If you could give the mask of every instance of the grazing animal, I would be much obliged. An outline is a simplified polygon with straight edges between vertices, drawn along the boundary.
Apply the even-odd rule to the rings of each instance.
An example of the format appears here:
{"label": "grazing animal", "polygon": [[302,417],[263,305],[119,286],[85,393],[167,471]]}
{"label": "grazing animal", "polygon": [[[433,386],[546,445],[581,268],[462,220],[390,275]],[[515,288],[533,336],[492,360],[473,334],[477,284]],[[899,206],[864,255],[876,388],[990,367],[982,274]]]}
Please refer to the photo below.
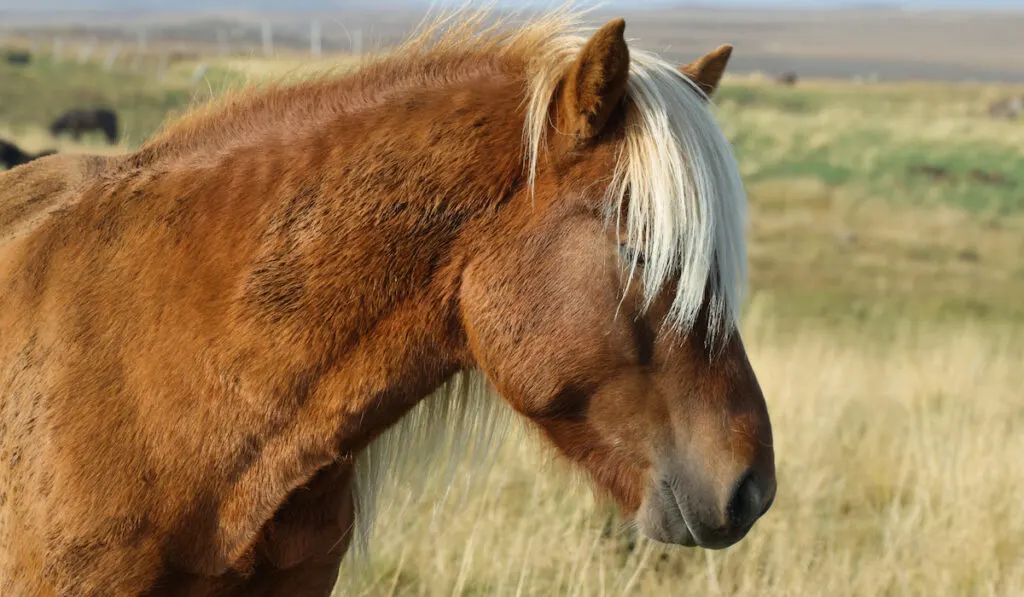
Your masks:
{"label": "grazing animal", "polygon": [[50,127],[51,134],[56,137],[63,133],[68,133],[78,142],[84,133],[91,131],[98,131],[103,133],[109,144],[116,144],[118,140],[118,119],[116,113],[112,110],[103,108],[95,109],[76,109],[67,112],[55,120]]}
{"label": "grazing animal", "polygon": [[473,423],[501,399],[658,541],[718,549],[738,542],[769,507],[776,491],[772,433],[766,404],[737,328],[745,274],[745,197],[736,162],[707,104],[729,55],[722,47],[683,72],[653,55],[628,49],[621,18],[584,37],[573,15],[558,13],[505,32],[483,27],[479,18],[461,14],[447,31],[432,25],[397,49],[349,74],[251,90],[185,116],[129,156],[56,156],[0,175],[0,590],[3,595],[329,595],[355,528],[366,531],[376,487],[393,473],[391,454],[426,464],[424,454],[401,452],[409,435],[445,436],[458,421]]}
{"label": "grazing animal", "polygon": [[776,77],[776,83],[787,86],[792,86],[796,85],[798,78],[797,73],[793,71],[786,71]]}
{"label": "grazing animal", "polygon": [[27,65],[31,63],[31,55],[29,52],[22,50],[8,50],[5,57],[7,63],[12,65],[21,66]]}
{"label": "grazing animal", "polygon": [[25,164],[35,159],[56,153],[54,150],[46,150],[36,154],[30,154],[25,152],[12,142],[0,138],[0,166],[9,169],[22,164]]}

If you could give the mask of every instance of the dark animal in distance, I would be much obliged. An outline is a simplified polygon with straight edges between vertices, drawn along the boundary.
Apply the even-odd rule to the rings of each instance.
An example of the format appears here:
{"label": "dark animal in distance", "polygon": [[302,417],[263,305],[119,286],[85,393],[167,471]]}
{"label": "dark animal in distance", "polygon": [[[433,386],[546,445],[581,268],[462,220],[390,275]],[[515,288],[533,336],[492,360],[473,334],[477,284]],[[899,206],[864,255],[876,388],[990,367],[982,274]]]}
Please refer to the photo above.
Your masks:
{"label": "dark animal in distance", "polygon": [[51,134],[56,137],[65,132],[69,133],[76,141],[80,140],[83,133],[91,131],[102,131],[109,144],[116,144],[118,140],[118,121],[116,113],[112,110],[105,108],[95,109],[76,109],[67,112],[54,121],[50,128]]}
{"label": "dark animal in distance", "polygon": [[48,150],[35,154],[30,154],[25,152],[15,144],[4,139],[0,139],[0,163],[4,168],[9,169],[19,165],[27,163],[37,158],[56,153],[54,150]]}
{"label": "dark animal in distance", "polygon": [[787,71],[776,77],[776,82],[779,84],[789,86],[794,86],[796,83],[798,78],[796,73],[792,71]]}
{"label": "dark animal in distance", "polygon": [[31,61],[31,55],[29,52],[21,50],[8,50],[5,58],[7,63],[13,65],[28,65]]}

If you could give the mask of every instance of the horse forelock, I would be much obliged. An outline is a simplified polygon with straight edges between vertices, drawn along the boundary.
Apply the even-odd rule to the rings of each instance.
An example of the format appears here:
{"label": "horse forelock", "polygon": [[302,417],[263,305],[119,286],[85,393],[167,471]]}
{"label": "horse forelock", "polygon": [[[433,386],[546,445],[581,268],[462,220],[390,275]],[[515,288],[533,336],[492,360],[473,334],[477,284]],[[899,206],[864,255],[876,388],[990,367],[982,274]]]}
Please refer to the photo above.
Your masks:
{"label": "horse forelock", "polygon": [[[640,274],[648,302],[652,301],[670,281],[679,283],[666,324],[668,331],[685,332],[693,327],[705,305],[709,322],[708,343],[723,339],[738,325],[739,310],[746,284],[745,228],[747,198],[729,142],[715,120],[710,102],[702,90],[676,67],[650,52],[630,50],[630,71],[623,106],[624,141],[606,198],[610,225],[624,224],[627,238],[619,240],[639,250],[629,268],[635,271],[641,254],[646,262]],[[549,125],[549,108],[558,86],[588,38],[578,34],[574,21],[569,20],[563,33],[550,39],[528,67],[530,86],[524,136],[529,181],[533,185]]]}

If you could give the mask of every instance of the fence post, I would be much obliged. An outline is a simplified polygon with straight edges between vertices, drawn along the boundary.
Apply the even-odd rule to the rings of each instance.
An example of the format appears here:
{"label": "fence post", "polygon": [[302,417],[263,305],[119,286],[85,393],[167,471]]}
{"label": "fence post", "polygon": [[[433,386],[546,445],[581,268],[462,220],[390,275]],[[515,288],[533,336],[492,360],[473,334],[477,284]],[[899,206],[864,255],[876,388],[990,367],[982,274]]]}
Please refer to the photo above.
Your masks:
{"label": "fence post", "polygon": [[321,22],[318,20],[313,20],[311,24],[310,37],[310,49],[311,55],[315,58],[320,58],[322,54],[322,39]]}
{"label": "fence post", "polygon": [[94,37],[89,40],[79,51],[78,56],[78,64],[85,64],[95,50],[98,43],[98,40]]}
{"label": "fence post", "polygon": [[222,28],[218,28],[217,33],[217,38],[218,52],[221,57],[226,57],[229,53],[227,38],[227,32]]}
{"label": "fence post", "polygon": [[270,58],[273,54],[273,40],[272,25],[268,18],[262,21],[262,43],[264,55]]}
{"label": "fence post", "polygon": [[191,76],[189,81],[189,85],[192,86],[198,84],[205,76],[207,72],[208,68],[207,63],[200,63],[194,70]]}
{"label": "fence post", "polygon": [[351,52],[357,56],[361,55],[363,42],[362,29],[355,29],[352,33],[352,43]]}
{"label": "fence post", "polygon": [[103,63],[103,68],[108,71],[112,69],[116,61],[121,49],[121,45],[120,42],[115,42],[108,51]]}
{"label": "fence post", "polygon": [[162,82],[165,77],[168,67],[169,62],[169,58],[167,52],[161,53],[157,69],[157,80]]}

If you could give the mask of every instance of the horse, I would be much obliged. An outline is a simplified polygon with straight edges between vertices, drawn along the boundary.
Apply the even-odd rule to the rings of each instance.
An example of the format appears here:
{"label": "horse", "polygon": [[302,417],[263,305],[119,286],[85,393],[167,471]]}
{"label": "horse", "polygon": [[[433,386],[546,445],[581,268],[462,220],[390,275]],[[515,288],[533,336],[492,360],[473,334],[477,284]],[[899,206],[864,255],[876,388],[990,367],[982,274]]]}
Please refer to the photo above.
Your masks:
{"label": "horse", "polygon": [[588,30],[577,13],[557,12],[504,28],[464,13],[426,25],[401,45],[350,72],[241,90],[182,115],[132,153],[117,156],[53,155],[0,175],[0,590],[5,595],[253,595],[328,596],[345,555],[370,528],[375,492],[393,473],[388,454],[426,466],[423,454],[402,451],[408,436],[449,437],[459,421],[473,427],[498,406],[522,420],[654,541],[719,550],[740,541],[773,503],[777,487],[769,410],[738,331],[746,278],[746,197],[735,159],[709,102],[730,55],[726,45],[681,68],[628,45],[622,18]]}
{"label": "horse", "polygon": [[113,145],[118,142],[118,119],[116,114],[113,110],[105,108],[97,108],[95,109],[76,109],[68,111],[59,117],[51,124],[50,131],[52,136],[56,137],[66,132],[70,133],[75,141],[80,141],[82,134],[91,131],[98,131],[103,133],[109,144]]}
{"label": "horse", "polygon": [[785,71],[777,76],[775,80],[777,84],[785,86],[795,86],[798,80],[798,76],[796,72],[792,71]]}
{"label": "horse", "polygon": [[6,52],[5,59],[7,64],[18,66],[24,66],[31,63],[31,53],[23,50],[9,50]]}
{"label": "horse", "polygon": [[54,154],[56,150],[45,150],[36,154],[30,154],[25,152],[15,144],[4,139],[0,139],[0,163],[4,168],[9,169],[19,165],[27,163],[38,158]]}

